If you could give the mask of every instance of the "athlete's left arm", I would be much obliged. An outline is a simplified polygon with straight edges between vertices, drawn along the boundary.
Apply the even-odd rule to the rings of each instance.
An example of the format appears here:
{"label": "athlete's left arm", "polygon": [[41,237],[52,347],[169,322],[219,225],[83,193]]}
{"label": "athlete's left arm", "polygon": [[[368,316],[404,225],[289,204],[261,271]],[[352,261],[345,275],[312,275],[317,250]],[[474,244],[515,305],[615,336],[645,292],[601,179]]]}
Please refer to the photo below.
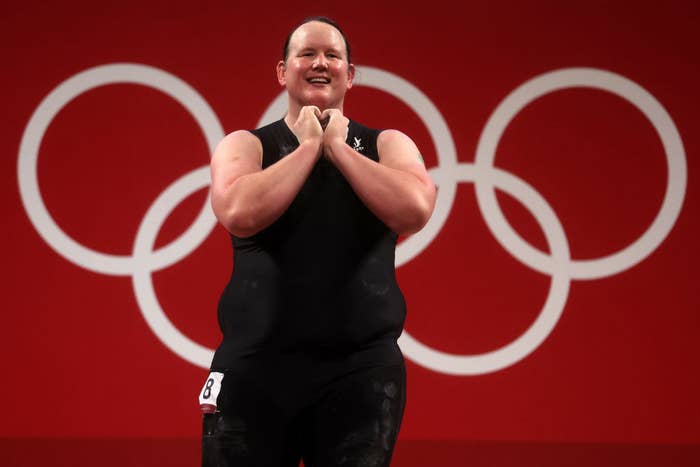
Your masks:
{"label": "athlete's left arm", "polygon": [[379,163],[360,154],[346,144],[347,120],[339,111],[334,111],[331,115],[324,134],[324,144],[325,154],[346,178],[358,196],[369,209],[392,230],[398,234],[405,235],[419,231],[427,222],[431,215],[435,204],[436,188],[427,172],[417,146],[408,136],[397,130],[385,130],[380,133],[377,140]]}

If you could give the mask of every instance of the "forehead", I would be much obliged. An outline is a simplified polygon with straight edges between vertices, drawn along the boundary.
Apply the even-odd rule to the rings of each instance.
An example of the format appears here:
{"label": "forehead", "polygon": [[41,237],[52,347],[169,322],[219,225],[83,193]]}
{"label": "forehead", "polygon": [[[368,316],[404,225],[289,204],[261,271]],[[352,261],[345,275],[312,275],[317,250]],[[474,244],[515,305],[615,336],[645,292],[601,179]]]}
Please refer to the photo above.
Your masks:
{"label": "forehead", "polygon": [[304,24],[295,30],[291,36],[289,46],[290,50],[297,50],[309,47],[312,48],[322,48],[324,49],[331,48],[346,52],[344,39],[338,30],[332,26],[323,22],[314,21]]}

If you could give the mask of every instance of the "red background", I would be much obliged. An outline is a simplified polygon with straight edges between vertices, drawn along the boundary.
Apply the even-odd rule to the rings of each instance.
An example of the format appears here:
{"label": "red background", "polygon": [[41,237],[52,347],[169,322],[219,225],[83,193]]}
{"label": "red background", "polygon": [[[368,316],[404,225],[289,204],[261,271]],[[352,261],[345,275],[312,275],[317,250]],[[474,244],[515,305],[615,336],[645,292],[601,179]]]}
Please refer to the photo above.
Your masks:
{"label": "red background", "polygon": [[[445,117],[461,162],[472,162],[485,122],[505,96],[530,78],[563,67],[595,67],[622,75],[648,90],[667,109],[681,136],[687,156],[688,183],[682,210],[669,235],[651,255],[630,269],[605,278],[572,282],[563,314],[550,336],[530,356],[500,371],[477,376],[449,376],[408,362],[409,400],[394,465],[695,465],[700,461],[699,268],[698,116],[700,101],[700,6],[688,0],[665,3],[518,1],[450,3],[361,2],[318,7],[225,1],[189,2],[26,2],[3,6],[0,18],[0,74],[3,240],[1,353],[3,369],[0,457],[3,465],[32,465],[49,460],[56,465],[94,465],[94,456],[112,453],[101,465],[192,465],[198,462],[199,413],[195,399],[207,372],[172,353],[149,331],[136,302],[130,277],[99,274],[74,265],[50,247],[31,223],[20,200],[17,174],[18,146],[31,115],[50,90],[77,73],[102,64],[128,62],[153,66],[173,74],[194,87],[212,107],[226,132],[253,127],[280,90],[273,71],[288,29],[305,16],[322,13],[339,21],[351,41],[355,64],[380,68],[403,77],[424,92]],[[544,197],[562,222],[574,259],[596,258],[623,249],[643,233],[661,208],[667,172],[662,143],[647,118],[628,102],[607,92],[579,88],[548,94],[524,108],[507,128],[497,150],[496,165],[528,182]],[[120,84],[96,88],[75,98],[54,118],[42,142],[38,167],[40,190],[51,215],[66,233],[90,249],[129,256],[139,223],[155,198],[178,177],[208,163],[209,150],[194,119],[170,97],[146,86]],[[523,265],[498,244],[479,213],[472,183],[462,183],[446,224],[428,248],[397,272],[410,308],[405,329],[426,344],[449,353],[472,354],[498,349],[523,333],[536,317],[549,291],[550,278]],[[218,226],[201,247],[178,263],[153,274],[157,296],[171,321],[188,337],[211,348],[219,343],[215,306],[231,267],[229,239]],[[429,167],[437,166],[436,149],[420,117],[394,96],[358,85],[346,97],[346,114],[368,126],[401,128],[417,142]],[[498,197],[509,221],[524,238],[545,251],[548,247],[534,217],[516,200],[501,192]],[[203,189],[183,202],[160,230],[157,245],[165,245],[189,226],[206,196]]]}

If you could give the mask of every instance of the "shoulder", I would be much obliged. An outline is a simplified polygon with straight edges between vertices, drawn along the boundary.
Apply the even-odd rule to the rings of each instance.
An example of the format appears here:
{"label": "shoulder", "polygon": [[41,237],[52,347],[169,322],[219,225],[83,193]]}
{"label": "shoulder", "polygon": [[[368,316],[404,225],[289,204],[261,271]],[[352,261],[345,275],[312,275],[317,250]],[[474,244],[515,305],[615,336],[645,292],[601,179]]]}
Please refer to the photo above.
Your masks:
{"label": "shoulder", "polygon": [[411,138],[401,131],[394,129],[377,129],[366,126],[354,120],[350,119],[350,130],[356,133],[374,134],[378,140],[389,141],[412,142]]}
{"label": "shoulder", "polygon": [[212,157],[213,161],[224,158],[228,158],[248,155],[256,155],[261,153],[262,149],[262,145],[259,137],[249,130],[237,130],[226,135],[219,143],[216,148]]}
{"label": "shoulder", "polygon": [[262,149],[262,142],[267,138],[272,137],[285,131],[286,127],[282,119],[276,121],[257,128],[252,130],[237,130],[230,133],[224,137],[217,147],[215,154],[222,151],[227,152],[232,149],[235,150],[240,147],[249,148]]}
{"label": "shoulder", "polygon": [[397,153],[418,153],[418,148],[412,139],[407,135],[399,130],[391,129],[387,129],[380,132],[377,139],[377,148],[380,158],[389,155]]}
{"label": "shoulder", "polygon": [[391,144],[400,144],[413,143],[413,140],[409,136],[402,132],[398,130],[394,129],[386,129],[380,131],[378,137],[378,144],[382,143]]}
{"label": "shoulder", "polygon": [[249,132],[262,140],[270,138],[284,138],[290,131],[282,119],[270,123],[249,131]]}
{"label": "shoulder", "polygon": [[237,130],[228,134],[219,142],[218,147],[224,147],[226,148],[243,144],[247,145],[253,143],[257,141],[259,144],[259,138],[253,131],[249,130]]}

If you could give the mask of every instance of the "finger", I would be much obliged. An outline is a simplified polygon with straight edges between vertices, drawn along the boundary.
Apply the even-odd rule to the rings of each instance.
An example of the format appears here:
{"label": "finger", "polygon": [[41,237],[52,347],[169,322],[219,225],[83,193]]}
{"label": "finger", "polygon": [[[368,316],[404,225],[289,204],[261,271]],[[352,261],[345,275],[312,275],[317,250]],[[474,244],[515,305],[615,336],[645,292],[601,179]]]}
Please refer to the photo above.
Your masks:
{"label": "finger", "polygon": [[323,129],[325,130],[329,122],[332,115],[332,110],[334,109],[327,109],[320,113],[318,117],[320,123]]}
{"label": "finger", "polygon": [[336,109],[330,109],[325,112],[325,118],[324,120],[329,124],[333,123],[334,122],[339,119],[342,119],[342,113]]}
{"label": "finger", "polygon": [[329,118],[338,114],[342,115],[342,112],[338,109],[330,108],[323,111],[321,119],[322,118]]}
{"label": "finger", "polygon": [[330,120],[330,116],[326,116],[322,114],[319,117],[319,123],[320,123],[323,130],[325,130]]}
{"label": "finger", "polygon": [[311,115],[316,115],[318,111],[319,111],[317,107],[313,106],[303,106],[300,110],[299,114],[299,118],[305,118],[310,116]]}

